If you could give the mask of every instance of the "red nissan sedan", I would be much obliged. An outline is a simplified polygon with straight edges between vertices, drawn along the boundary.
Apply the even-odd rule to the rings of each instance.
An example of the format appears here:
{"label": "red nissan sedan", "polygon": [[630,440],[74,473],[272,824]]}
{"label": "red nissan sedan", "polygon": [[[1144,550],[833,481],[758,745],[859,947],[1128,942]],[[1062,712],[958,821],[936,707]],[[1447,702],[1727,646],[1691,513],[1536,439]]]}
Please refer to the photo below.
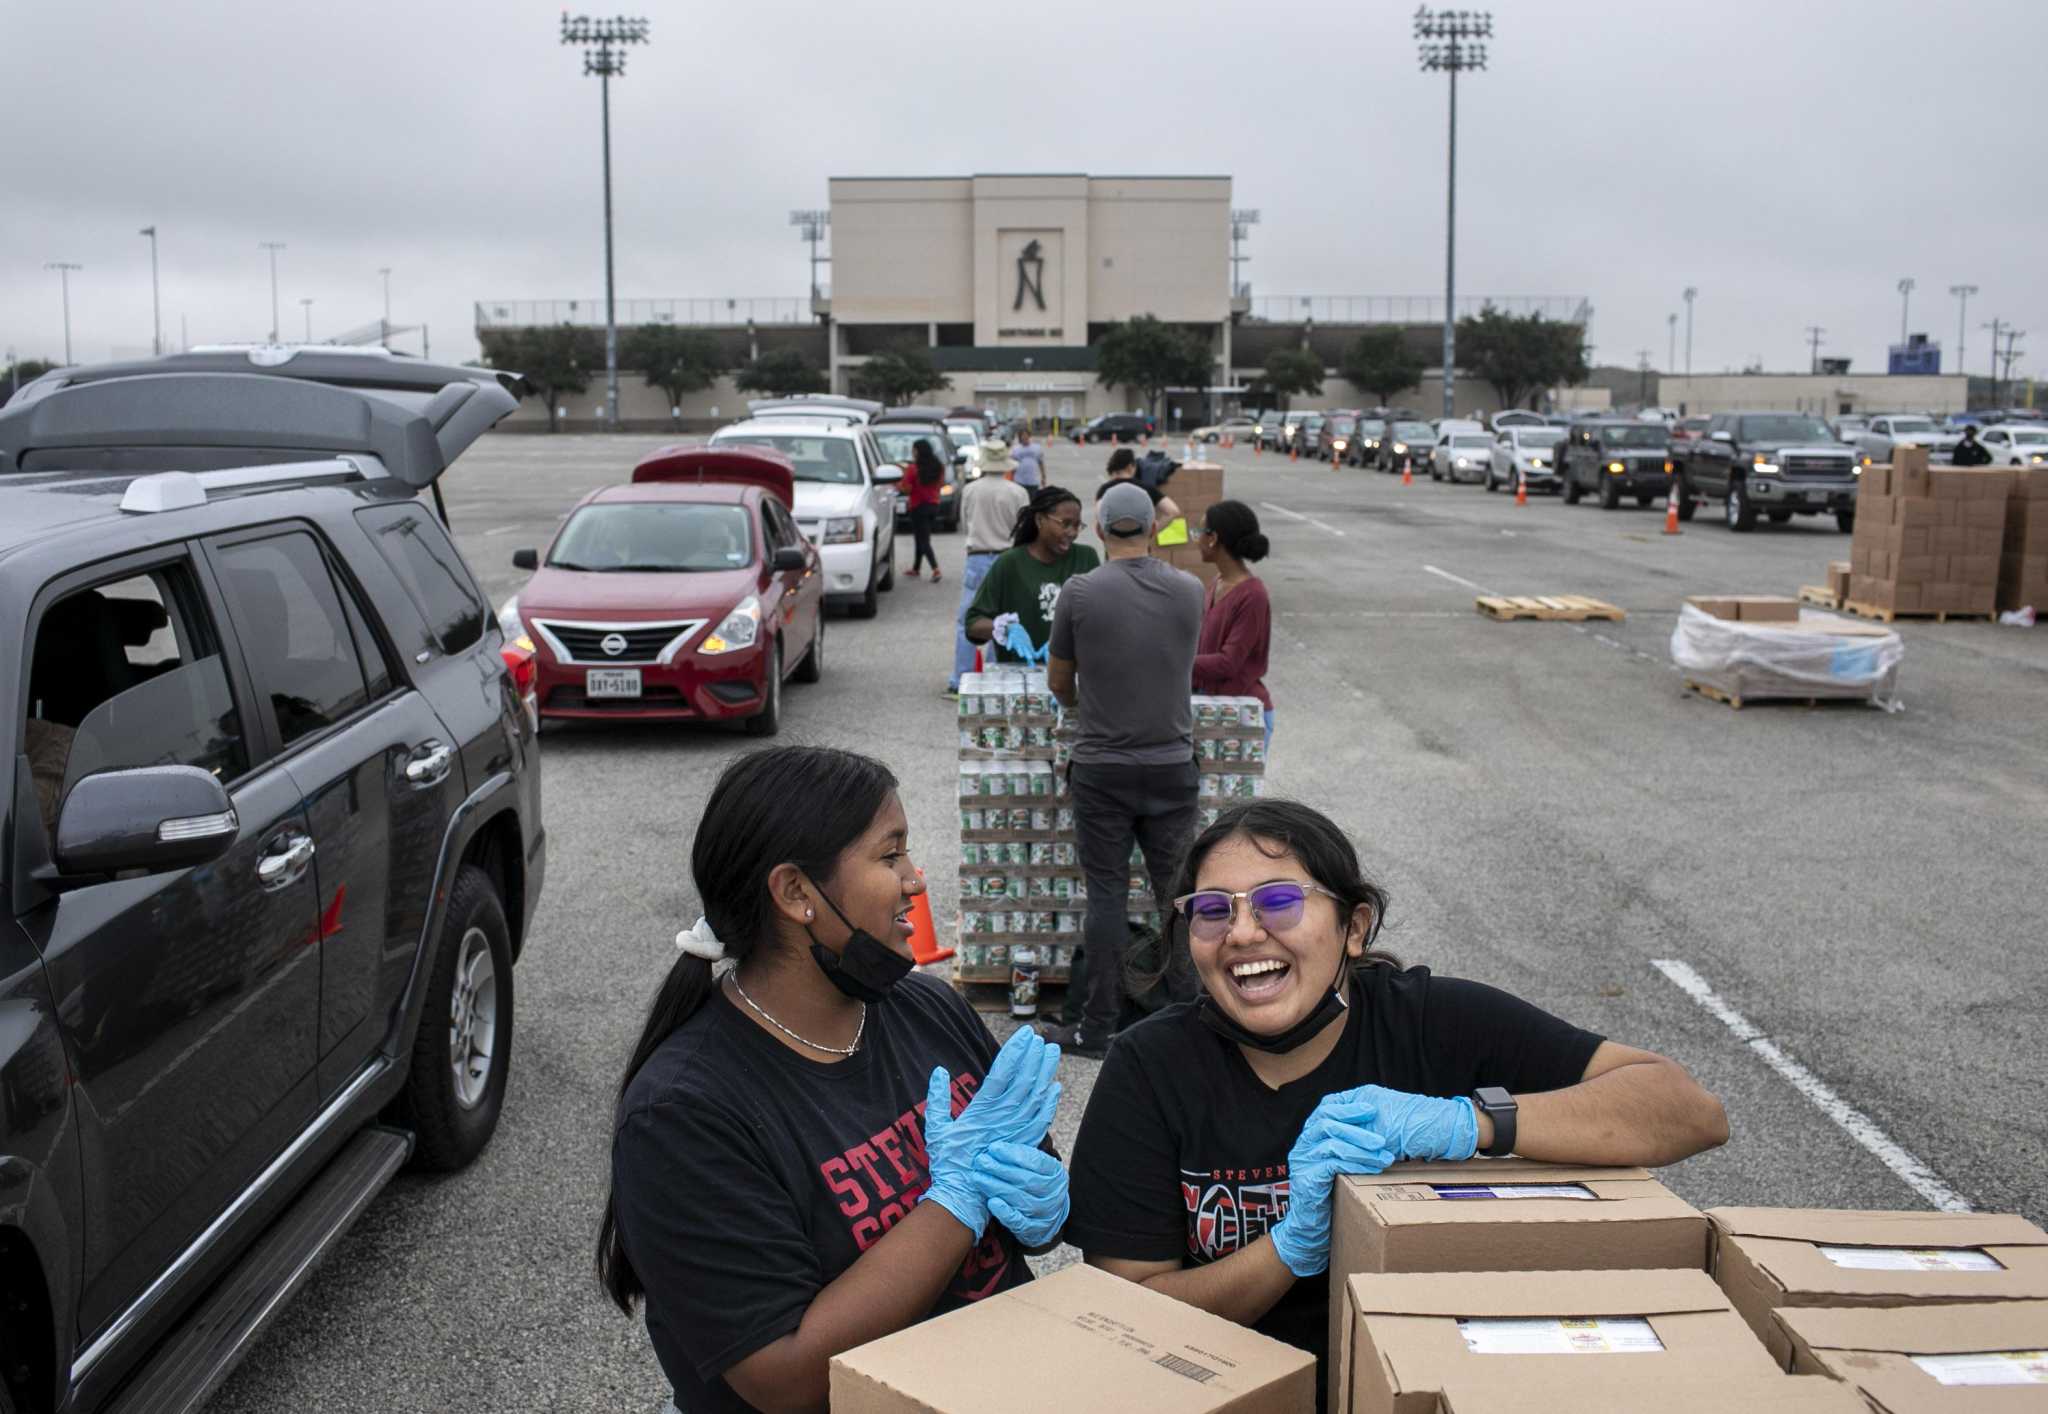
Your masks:
{"label": "red nissan sedan", "polygon": [[500,614],[508,637],[529,636],[535,648],[535,695],[540,719],[745,720],[748,732],[768,737],[779,730],[784,679],[811,684],[821,677],[824,647],[823,583],[819,555],[794,522],[792,464],[779,453],[755,447],[663,447],[637,464],[630,484],[593,491],[572,509],[543,555],[531,549],[514,552],[514,566],[536,571]]}

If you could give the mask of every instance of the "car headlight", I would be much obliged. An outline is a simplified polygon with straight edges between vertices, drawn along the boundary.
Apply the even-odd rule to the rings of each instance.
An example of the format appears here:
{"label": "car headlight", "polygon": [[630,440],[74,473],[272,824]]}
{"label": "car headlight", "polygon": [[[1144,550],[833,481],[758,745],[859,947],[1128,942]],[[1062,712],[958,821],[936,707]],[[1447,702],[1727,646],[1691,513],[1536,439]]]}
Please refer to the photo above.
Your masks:
{"label": "car headlight", "polygon": [[1625,472],[1626,468],[1624,463],[1619,461],[1613,461],[1607,464],[1606,469],[1609,473],[1618,474]]}
{"label": "car headlight", "polygon": [[1780,469],[1779,465],[1766,459],[1763,454],[1756,454],[1752,461],[1752,471],[1758,474],[1777,474]]}
{"label": "car headlight", "polygon": [[955,495],[955,485],[948,483],[941,486],[940,491],[941,497]]}
{"label": "car headlight", "polygon": [[1540,470],[1547,468],[1549,464],[1545,457],[1539,456],[1531,456],[1528,460],[1531,468]]}
{"label": "car headlight", "polygon": [[699,652],[709,655],[719,655],[752,647],[758,638],[762,619],[762,608],[757,596],[750,594],[733,608],[713,633],[707,636],[699,646]]}
{"label": "car headlight", "polygon": [[518,611],[518,598],[516,594],[505,602],[498,615],[499,628],[507,640],[516,640],[524,634],[525,630]]}
{"label": "car headlight", "polygon": [[1465,467],[1469,466],[1469,461],[1465,458],[1460,457],[1455,459],[1455,465],[1458,467]]}
{"label": "car headlight", "polygon": [[829,518],[824,522],[823,544],[858,544],[864,539],[861,518],[857,517]]}
{"label": "car headlight", "polygon": [[1393,451],[1397,453],[1405,453],[1408,449],[1405,443],[1396,442],[1393,447]]}

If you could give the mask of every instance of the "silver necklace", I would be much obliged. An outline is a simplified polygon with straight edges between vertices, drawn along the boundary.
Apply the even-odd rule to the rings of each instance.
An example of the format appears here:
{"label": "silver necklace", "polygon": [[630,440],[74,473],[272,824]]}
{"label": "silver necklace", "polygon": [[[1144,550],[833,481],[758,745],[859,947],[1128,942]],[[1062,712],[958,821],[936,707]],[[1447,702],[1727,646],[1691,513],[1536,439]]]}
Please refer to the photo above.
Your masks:
{"label": "silver necklace", "polygon": [[735,972],[729,976],[735,990],[749,1008],[784,1035],[808,1048],[841,1056],[852,1056],[859,1048],[864,1032],[867,1010],[866,1002],[861,1003],[861,1014],[854,1040],[850,1046],[843,1048],[818,1043],[802,1036],[786,1026],[755,1002],[740,983]]}

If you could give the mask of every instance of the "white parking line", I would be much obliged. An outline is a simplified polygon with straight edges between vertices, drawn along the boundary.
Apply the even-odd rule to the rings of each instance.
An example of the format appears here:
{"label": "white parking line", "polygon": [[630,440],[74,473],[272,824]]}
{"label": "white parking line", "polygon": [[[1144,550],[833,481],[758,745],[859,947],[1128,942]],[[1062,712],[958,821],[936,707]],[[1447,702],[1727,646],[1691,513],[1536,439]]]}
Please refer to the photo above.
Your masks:
{"label": "white parking line", "polygon": [[483,532],[486,538],[516,531],[519,527],[515,525],[508,525],[489,529]]}
{"label": "white parking line", "polygon": [[1272,503],[1260,502],[1261,508],[1290,519],[1308,524],[1340,538],[1346,537],[1346,532],[1317,519]]}
{"label": "white parking line", "polygon": [[1421,567],[1427,572],[1482,594],[1491,594],[1492,591],[1474,582],[1451,573],[1433,565],[1426,564]]}
{"label": "white parking line", "polygon": [[1770,1040],[1763,1032],[1714,992],[1702,976],[1686,962],[1675,960],[1653,960],[1651,965],[1723,1023],[1734,1036],[1814,1104],[1839,1127],[1938,1210],[1971,1212],[1971,1205],[1936,1176],[1929,1167],[1890,1138],[1870,1118],[1855,1108],[1813,1073]]}

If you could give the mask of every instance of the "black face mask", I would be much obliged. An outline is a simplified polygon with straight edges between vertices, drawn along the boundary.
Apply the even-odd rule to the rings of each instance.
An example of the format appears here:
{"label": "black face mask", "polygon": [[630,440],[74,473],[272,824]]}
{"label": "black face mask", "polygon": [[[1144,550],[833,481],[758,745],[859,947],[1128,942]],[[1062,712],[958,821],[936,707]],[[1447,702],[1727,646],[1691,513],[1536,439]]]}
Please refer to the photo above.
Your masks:
{"label": "black face mask", "polygon": [[1288,1053],[1309,1041],[1334,1019],[1348,1011],[1348,1002],[1342,991],[1333,987],[1312,1012],[1295,1025],[1276,1035],[1266,1035],[1250,1031],[1230,1016],[1211,998],[1204,996],[1198,1006],[1198,1018],[1213,1032],[1235,1043],[1274,1054]]}
{"label": "black face mask", "polygon": [[885,1000],[889,992],[915,965],[914,960],[892,949],[873,935],[855,926],[821,889],[820,896],[849,929],[849,937],[839,954],[825,947],[812,934],[811,955],[832,985],[844,995],[865,1003],[878,1003]]}

